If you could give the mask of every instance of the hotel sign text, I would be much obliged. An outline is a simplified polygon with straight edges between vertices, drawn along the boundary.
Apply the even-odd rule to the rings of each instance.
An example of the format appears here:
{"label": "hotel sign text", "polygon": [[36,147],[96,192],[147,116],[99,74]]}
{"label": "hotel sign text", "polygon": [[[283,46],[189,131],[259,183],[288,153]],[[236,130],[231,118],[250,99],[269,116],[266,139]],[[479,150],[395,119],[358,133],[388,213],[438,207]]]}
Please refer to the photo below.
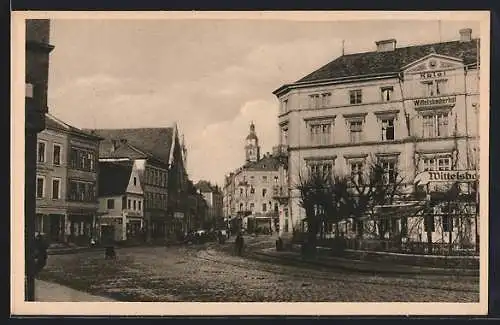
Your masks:
{"label": "hotel sign text", "polygon": [[477,172],[474,170],[466,170],[464,171],[426,171],[421,173],[416,176],[414,181],[415,185],[423,185],[427,184],[431,182],[473,182],[477,181]]}
{"label": "hotel sign text", "polygon": [[432,71],[430,72],[421,72],[420,75],[420,79],[426,79],[441,78],[446,76],[446,72],[444,71]]}
{"label": "hotel sign text", "polygon": [[445,97],[433,98],[417,99],[413,100],[414,106],[416,108],[429,106],[450,105],[454,105],[456,102],[456,97],[454,96],[449,96]]}

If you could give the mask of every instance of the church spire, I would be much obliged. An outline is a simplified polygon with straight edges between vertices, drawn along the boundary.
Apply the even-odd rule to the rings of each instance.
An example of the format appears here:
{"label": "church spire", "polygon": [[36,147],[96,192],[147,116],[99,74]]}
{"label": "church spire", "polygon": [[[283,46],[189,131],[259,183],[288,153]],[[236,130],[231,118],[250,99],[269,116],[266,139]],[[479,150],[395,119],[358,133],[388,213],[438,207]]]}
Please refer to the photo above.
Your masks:
{"label": "church spire", "polygon": [[259,160],[260,158],[260,149],[258,141],[258,138],[255,131],[255,125],[253,121],[252,121],[250,125],[250,131],[246,139],[245,151],[246,155],[246,162],[255,162]]}

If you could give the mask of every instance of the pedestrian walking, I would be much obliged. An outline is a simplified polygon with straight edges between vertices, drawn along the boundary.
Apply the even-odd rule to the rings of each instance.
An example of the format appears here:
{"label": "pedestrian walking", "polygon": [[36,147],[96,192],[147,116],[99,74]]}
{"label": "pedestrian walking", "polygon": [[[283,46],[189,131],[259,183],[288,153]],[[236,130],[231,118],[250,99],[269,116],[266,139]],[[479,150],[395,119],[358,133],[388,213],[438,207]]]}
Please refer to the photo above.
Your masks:
{"label": "pedestrian walking", "polygon": [[34,275],[36,275],[46,266],[48,254],[47,253],[48,246],[43,237],[41,234],[37,234],[35,238],[35,242],[34,249],[35,247],[34,256]]}
{"label": "pedestrian walking", "polygon": [[242,252],[244,244],[244,240],[242,235],[240,234],[242,233],[238,233],[238,234],[235,240],[235,246],[237,254],[240,256],[242,255]]}

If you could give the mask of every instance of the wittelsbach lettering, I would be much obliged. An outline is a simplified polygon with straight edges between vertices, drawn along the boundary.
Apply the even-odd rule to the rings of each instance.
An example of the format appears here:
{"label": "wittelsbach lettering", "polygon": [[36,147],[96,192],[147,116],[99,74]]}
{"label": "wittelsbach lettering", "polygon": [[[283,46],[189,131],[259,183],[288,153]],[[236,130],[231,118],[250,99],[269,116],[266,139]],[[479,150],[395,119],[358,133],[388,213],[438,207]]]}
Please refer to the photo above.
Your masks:
{"label": "wittelsbach lettering", "polygon": [[438,98],[418,99],[414,100],[414,103],[415,107],[423,106],[440,105],[455,104],[456,102],[456,97],[441,97],[443,98]]}
{"label": "wittelsbach lettering", "polygon": [[478,175],[474,172],[464,171],[429,171],[429,180],[432,181],[475,181],[477,176]]}

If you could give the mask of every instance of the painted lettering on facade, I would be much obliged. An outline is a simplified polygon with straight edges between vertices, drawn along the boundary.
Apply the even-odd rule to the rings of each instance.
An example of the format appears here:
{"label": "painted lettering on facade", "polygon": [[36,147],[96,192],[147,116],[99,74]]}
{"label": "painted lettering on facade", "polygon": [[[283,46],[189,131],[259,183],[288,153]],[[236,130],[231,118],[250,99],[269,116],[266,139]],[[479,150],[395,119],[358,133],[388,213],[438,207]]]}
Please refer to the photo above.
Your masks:
{"label": "painted lettering on facade", "polygon": [[456,97],[454,96],[451,96],[447,97],[433,98],[419,99],[415,99],[413,102],[415,107],[435,106],[438,105],[454,105],[456,102]]}
{"label": "painted lettering on facade", "polygon": [[446,72],[444,71],[431,71],[429,72],[421,72],[420,75],[420,79],[428,79],[441,78],[446,76]]}

